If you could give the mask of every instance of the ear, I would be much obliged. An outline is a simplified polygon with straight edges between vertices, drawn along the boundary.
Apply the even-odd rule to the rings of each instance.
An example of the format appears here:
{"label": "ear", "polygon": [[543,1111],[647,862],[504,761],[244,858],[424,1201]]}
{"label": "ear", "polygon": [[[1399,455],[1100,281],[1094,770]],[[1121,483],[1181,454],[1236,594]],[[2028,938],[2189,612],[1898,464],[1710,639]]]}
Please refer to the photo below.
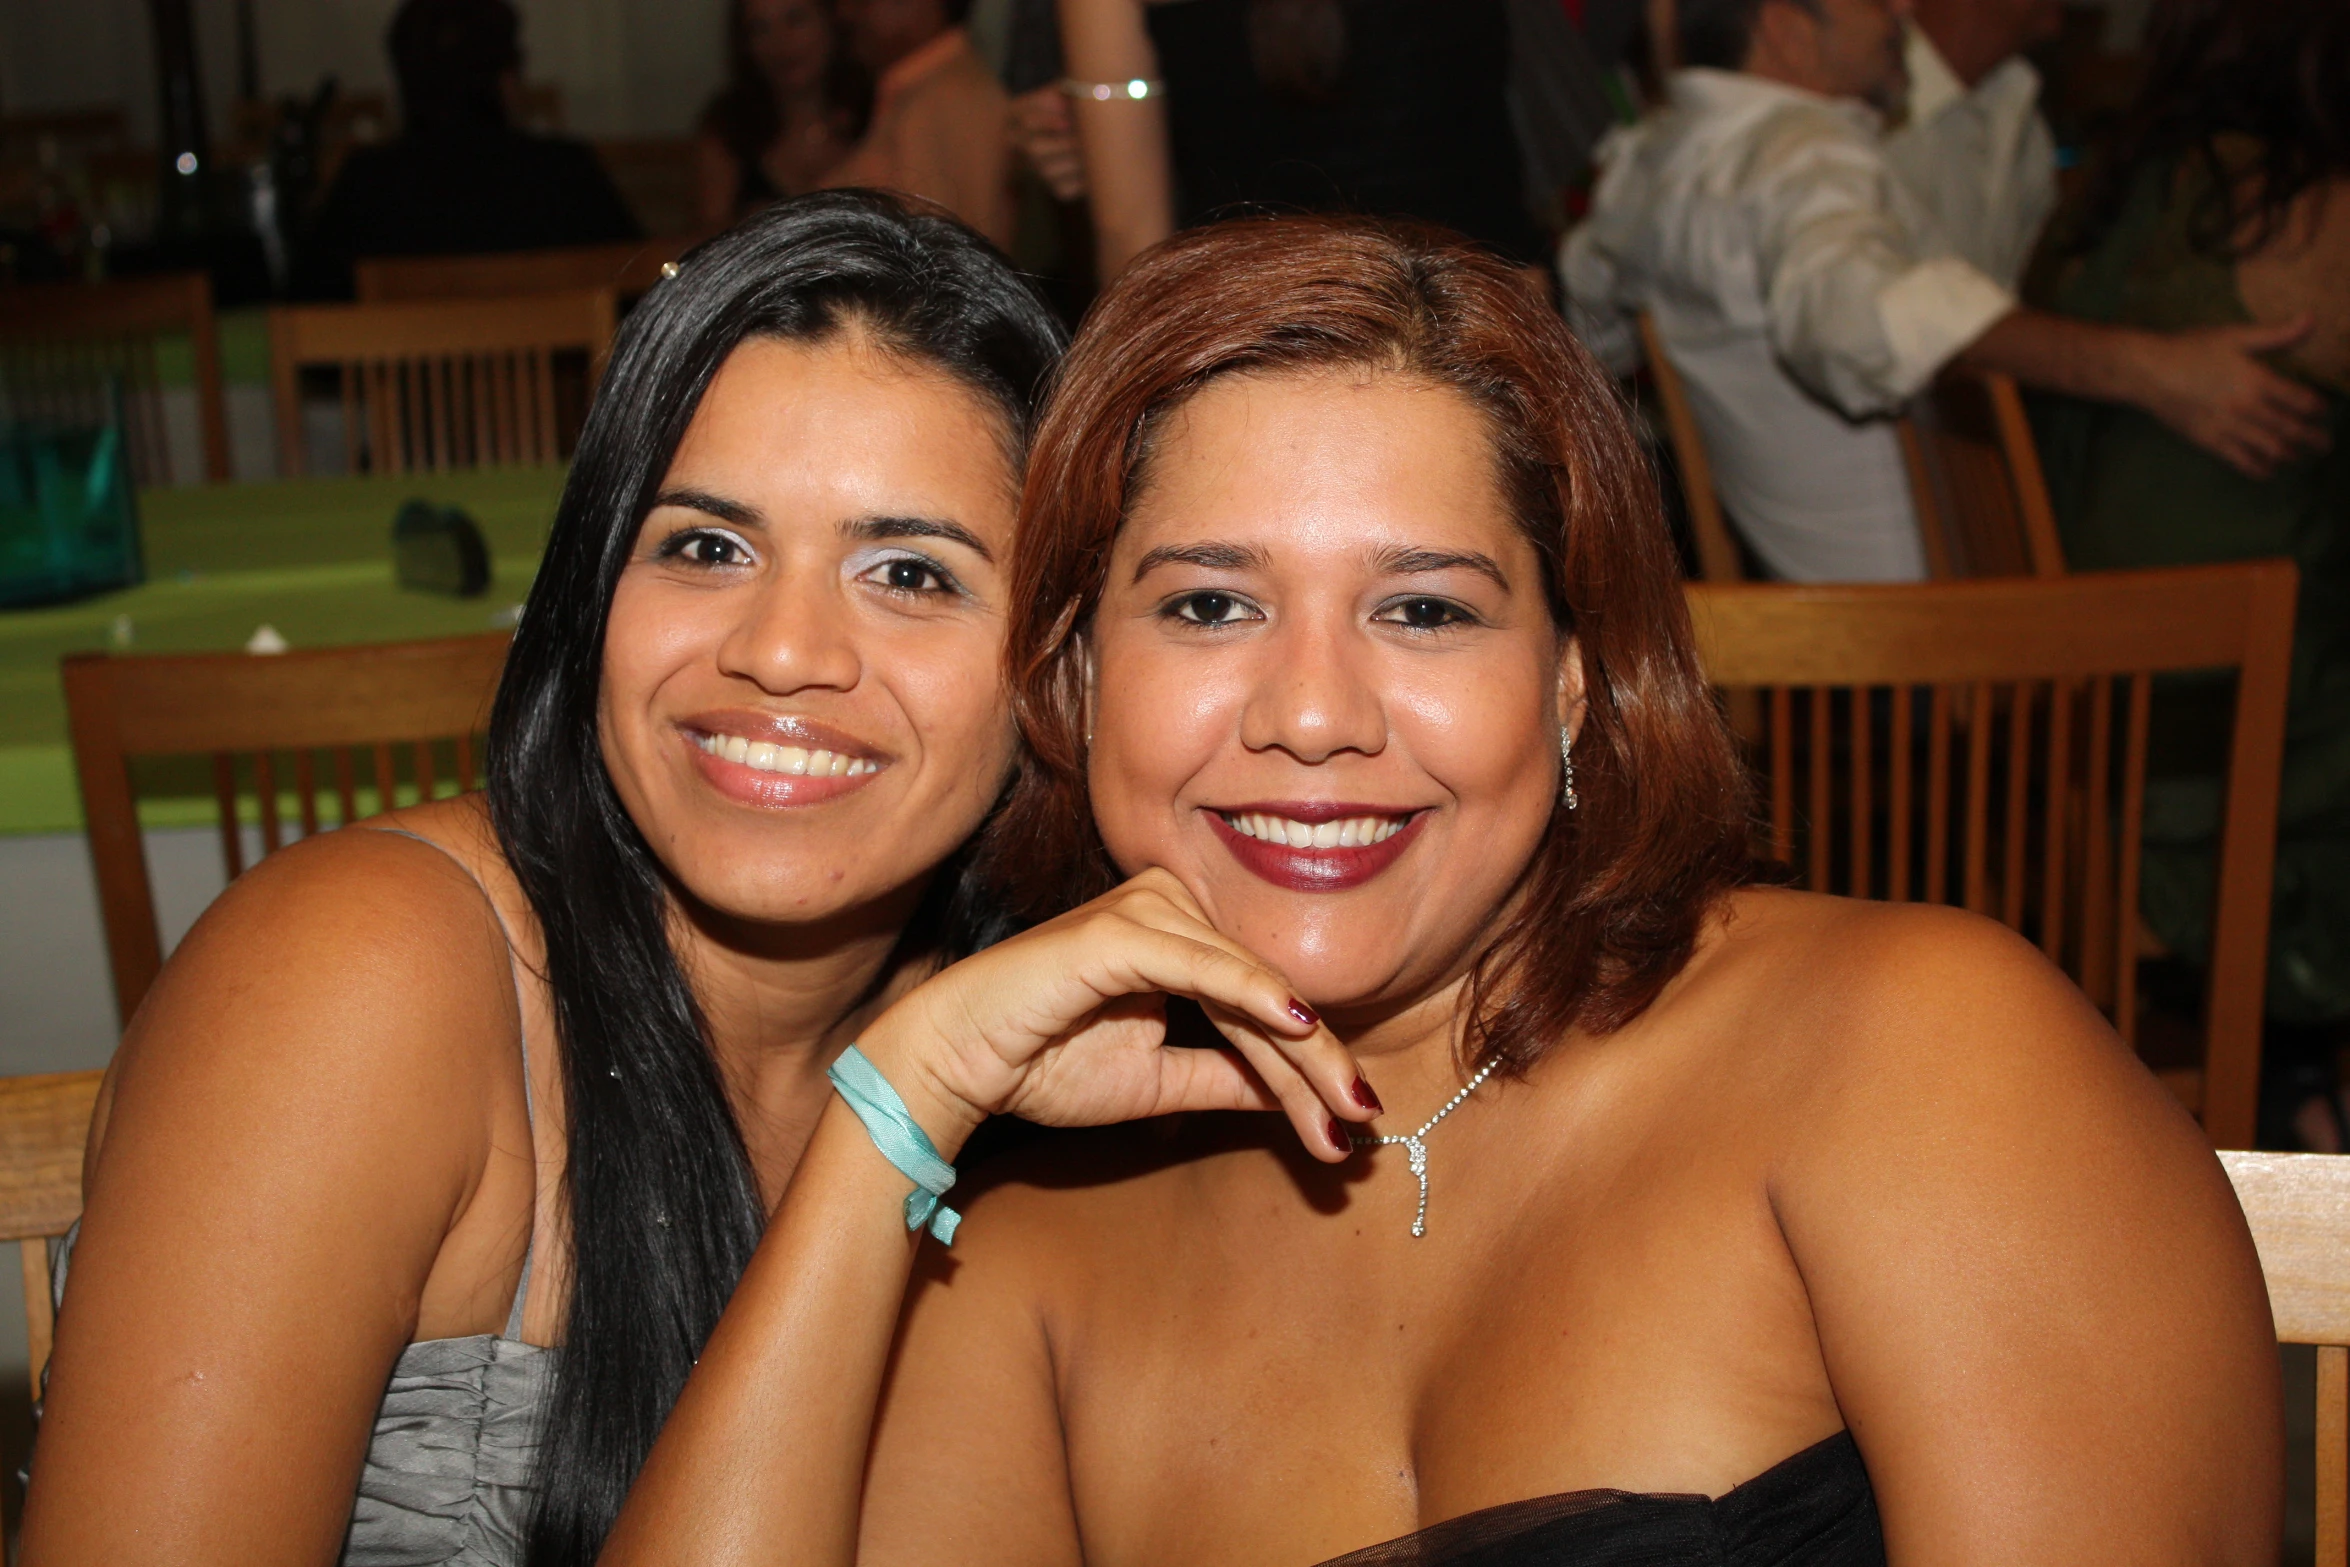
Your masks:
{"label": "ear", "polygon": [[1558,721],[1572,737],[1579,737],[1588,706],[1585,669],[1579,639],[1571,636],[1562,643],[1557,674],[1557,703]]}
{"label": "ear", "polygon": [[1744,69],[1748,72],[1803,84],[1811,83],[1818,75],[1822,18],[1801,0],[1764,0],[1755,13]]}

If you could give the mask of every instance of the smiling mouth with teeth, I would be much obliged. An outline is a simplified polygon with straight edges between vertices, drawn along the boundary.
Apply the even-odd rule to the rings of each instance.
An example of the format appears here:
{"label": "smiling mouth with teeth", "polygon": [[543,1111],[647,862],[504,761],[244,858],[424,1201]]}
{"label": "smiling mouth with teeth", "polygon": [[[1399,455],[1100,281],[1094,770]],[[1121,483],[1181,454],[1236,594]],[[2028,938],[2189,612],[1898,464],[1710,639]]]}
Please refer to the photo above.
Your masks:
{"label": "smiling mouth with teeth", "polygon": [[692,734],[695,745],[710,755],[766,773],[799,777],[852,777],[880,771],[879,762],[834,751],[751,741],[740,735]]}
{"label": "smiling mouth with teeth", "polygon": [[1218,813],[1224,823],[1239,835],[1274,845],[1298,849],[1319,849],[1370,847],[1391,838],[1405,826],[1409,818],[1374,816],[1356,817],[1311,824],[1290,818],[1258,813]]}

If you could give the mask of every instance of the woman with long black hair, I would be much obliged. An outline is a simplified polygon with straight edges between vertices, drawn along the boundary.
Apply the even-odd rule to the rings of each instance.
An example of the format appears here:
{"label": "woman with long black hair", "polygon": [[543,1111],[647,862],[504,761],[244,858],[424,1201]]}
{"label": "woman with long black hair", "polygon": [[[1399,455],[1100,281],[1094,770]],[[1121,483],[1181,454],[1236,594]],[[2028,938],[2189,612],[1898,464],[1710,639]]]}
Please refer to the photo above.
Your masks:
{"label": "woman with long black hair", "polygon": [[99,1104],[24,1532],[26,1559],[48,1564],[591,1562],[831,1093],[823,1073],[876,1006],[992,934],[959,855],[1015,773],[1019,751],[999,671],[1016,492],[1035,399],[1063,341],[1053,317],[969,230],[866,192],[786,202],[693,252],[626,322],[582,440],[492,715],[488,794],[420,806],[287,849],[239,880],[190,933],[128,1029]]}

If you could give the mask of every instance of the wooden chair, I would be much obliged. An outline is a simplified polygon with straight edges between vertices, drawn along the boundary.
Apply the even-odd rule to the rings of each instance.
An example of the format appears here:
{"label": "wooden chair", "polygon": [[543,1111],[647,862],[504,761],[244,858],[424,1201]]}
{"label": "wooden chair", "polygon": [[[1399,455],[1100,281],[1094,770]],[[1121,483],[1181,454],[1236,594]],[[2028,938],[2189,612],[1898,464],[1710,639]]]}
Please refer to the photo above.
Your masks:
{"label": "wooden chair", "polygon": [[283,471],[298,475],[306,470],[301,372],[317,366],[333,372],[340,402],[348,468],[391,473],[561,461],[584,418],[587,396],[610,348],[616,304],[609,288],[474,299],[280,307],[271,310],[272,371]]}
{"label": "wooden chair", "polygon": [[1707,582],[1738,582],[1746,579],[1741,552],[1719,500],[1708,457],[1684,385],[1667,352],[1651,315],[1643,310],[1638,317],[1638,327],[1650,376],[1656,389],[1679,471],[1700,577]]}
{"label": "wooden chair", "polygon": [[361,303],[505,296],[550,291],[609,289],[623,302],[642,296],[661,280],[663,265],[676,261],[695,241],[691,236],[466,256],[380,257],[360,260],[355,267],[357,294]]}
{"label": "wooden chair", "polygon": [[1945,371],[1897,425],[1930,568],[1936,579],[1991,576],[2062,576],[2067,570],[2045,479],[2020,392],[2013,378],[1999,372]]}
{"label": "wooden chair", "polygon": [[2220,1155],[2249,1224],[2265,1278],[2279,1343],[2317,1345],[2315,1460],[2315,1567],[2343,1567],[2350,1562],[2350,1156],[2228,1151]]}
{"label": "wooden chair", "polygon": [[174,478],[156,364],[156,342],[163,336],[185,336],[190,342],[205,478],[222,482],[231,477],[230,446],[212,287],[206,274],[188,273],[97,283],[20,284],[0,287],[0,384],[18,415],[80,423],[101,423],[113,416],[112,385],[121,385],[121,410],[134,478],[141,484],[165,483]]}
{"label": "wooden chair", "polygon": [[64,1235],[80,1214],[83,1152],[102,1072],[84,1071],[0,1079],[0,1239],[19,1242],[32,1396],[38,1400],[54,1333],[48,1240]]}
{"label": "wooden chair", "polygon": [[131,758],[209,757],[226,875],[233,880],[246,864],[240,803],[250,796],[264,855],[284,845],[295,822],[304,836],[372,814],[363,805],[362,776],[373,786],[366,804],[384,810],[400,799],[436,796],[445,780],[464,791],[475,786],[475,738],[484,728],[509,637],[496,635],[253,656],[242,653],[165,656],[71,655],[61,662],[69,725],[120,1016],[126,1025],[162,965],[162,950],[134,798]]}
{"label": "wooden chair", "polygon": [[2165,1074],[2220,1147],[2249,1147],[2254,1132],[2268,921],[2297,572],[2285,562],[1912,585],[1691,585],[1688,590],[1703,667],[1728,697],[1751,691],[1768,707],[1767,736],[1749,744],[1768,804],[1766,855],[1792,866],[1813,891],[1963,905],[2035,938],[2136,1045],[2139,873],[2153,676],[2170,671],[2233,669],[2237,675],[2200,1070]]}

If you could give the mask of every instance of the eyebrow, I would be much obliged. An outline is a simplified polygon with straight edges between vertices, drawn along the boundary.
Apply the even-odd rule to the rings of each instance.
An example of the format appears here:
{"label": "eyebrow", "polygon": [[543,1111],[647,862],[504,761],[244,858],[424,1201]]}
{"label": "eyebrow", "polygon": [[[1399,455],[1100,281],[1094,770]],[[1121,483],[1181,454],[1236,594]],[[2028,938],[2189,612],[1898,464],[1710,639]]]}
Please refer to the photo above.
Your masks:
{"label": "eyebrow", "polygon": [[[993,565],[994,553],[972,530],[950,519],[899,515],[865,515],[852,520],[847,524],[851,537],[868,542],[909,538],[936,538],[960,544]],[[696,488],[684,487],[663,490],[654,497],[653,508],[675,507],[697,511],[738,527],[765,530],[768,518],[758,508]]]}
{"label": "eyebrow", "polygon": [[1480,552],[1441,551],[1407,547],[1396,547],[1380,551],[1374,558],[1375,565],[1382,574],[1407,575],[1466,569],[1486,577],[1505,592],[1512,591],[1512,584],[1494,558]]}
{"label": "eyebrow", "polygon": [[[1488,578],[1505,592],[1512,590],[1510,581],[1494,558],[1479,552],[1458,552],[1399,546],[1383,549],[1373,556],[1373,566],[1383,575],[1416,575],[1465,568]],[[1161,565],[1179,564],[1212,570],[1264,569],[1269,563],[1266,553],[1257,547],[1217,542],[1162,546],[1143,554],[1131,579],[1136,582]]]}
{"label": "eyebrow", "polygon": [[907,538],[925,538],[942,539],[959,544],[975,553],[984,561],[993,565],[995,558],[990,549],[973,531],[959,523],[942,518],[888,515],[869,515],[855,520],[850,526],[853,537],[870,542]]}
{"label": "eyebrow", "polygon": [[1263,569],[1269,566],[1269,558],[1263,550],[1254,547],[1218,542],[1202,542],[1192,544],[1159,546],[1145,553],[1138,562],[1130,581],[1138,582],[1150,572],[1164,565],[1188,565],[1207,570],[1236,570]]}
{"label": "eyebrow", "polygon": [[757,508],[705,491],[689,487],[663,489],[654,498],[651,508],[676,507],[698,511],[738,526],[764,528],[767,520]]}

